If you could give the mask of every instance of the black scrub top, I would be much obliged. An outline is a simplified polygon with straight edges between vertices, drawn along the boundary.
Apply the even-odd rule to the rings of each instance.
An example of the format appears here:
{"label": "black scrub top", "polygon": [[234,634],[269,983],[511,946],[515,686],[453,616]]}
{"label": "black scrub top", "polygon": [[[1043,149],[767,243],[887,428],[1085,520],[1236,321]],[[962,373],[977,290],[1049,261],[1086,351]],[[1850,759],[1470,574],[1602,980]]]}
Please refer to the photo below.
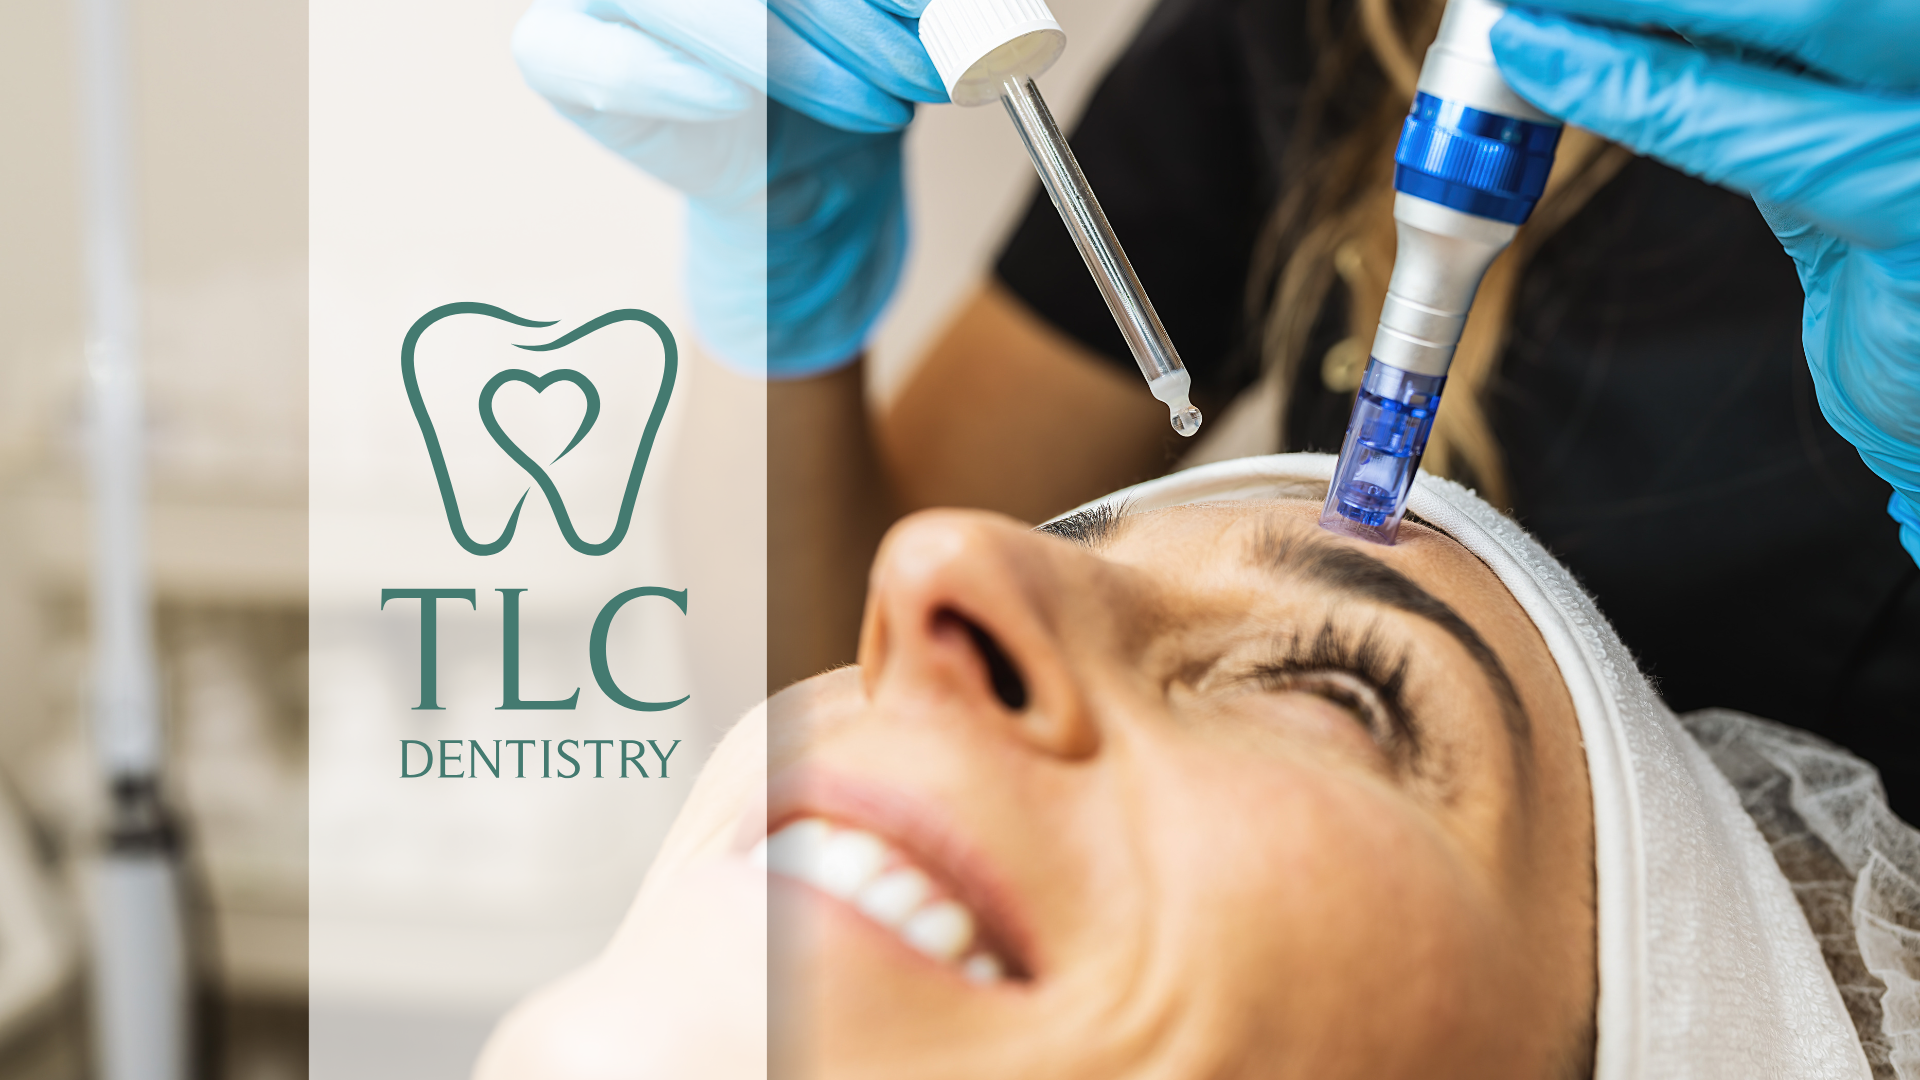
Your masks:
{"label": "black scrub top", "polygon": [[[1536,252],[1517,295],[1509,343],[1490,397],[1492,426],[1505,452],[1517,519],[1578,575],[1675,711],[1725,706],[1801,727],[1841,743],[1878,766],[1901,818],[1920,820],[1920,574],[1884,510],[1890,490],[1820,416],[1801,346],[1802,292],[1792,264],[1750,200],[1644,159],[1634,159]],[[1196,402],[1216,411],[1258,374],[1244,295],[1256,236],[1281,191],[1280,160],[1312,63],[1301,0],[1163,0],[1099,87],[1071,140],[1077,156],[1196,382]],[[999,280],[1048,322],[1132,374],[1130,354],[1050,203],[1038,193],[995,266]],[[1323,386],[1317,358],[1346,331],[1337,287],[1289,401],[1284,450],[1338,452],[1352,396]]]}

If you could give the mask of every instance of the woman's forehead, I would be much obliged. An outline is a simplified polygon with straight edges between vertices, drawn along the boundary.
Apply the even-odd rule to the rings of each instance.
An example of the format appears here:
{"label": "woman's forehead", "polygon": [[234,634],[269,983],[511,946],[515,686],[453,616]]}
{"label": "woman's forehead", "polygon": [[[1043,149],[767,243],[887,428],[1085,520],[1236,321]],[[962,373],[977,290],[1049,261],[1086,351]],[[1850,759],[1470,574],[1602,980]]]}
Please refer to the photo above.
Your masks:
{"label": "woman's forehead", "polygon": [[1354,589],[1355,578],[1396,577],[1449,608],[1482,634],[1504,662],[1518,671],[1537,672],[1536,693],[1565,693],[1538,685],[1558,683],[1558,672],[1542,637],[1499,578],[1461,544],[1435,529],[1412,522],[1405,523],[1394,546],[1372,544],[1320,529],[1318,500],[1284,499],[1193,504],[1112,515],[1087,545],[1114,562],[1147,570],[1175,584],[1229,576],[1259,588],[1259,582],[1307,583],[1339,601],[1362,601],[1380,590]]}
{"label": "woman's forehead", "polygon": [[1321,529],[1317,524],[1322,504],[1315,499],[1278,499],[1188,504],[1142,511],[1116,510],[1082,542],[1114,560],[1130,564],[1149,564],[1175,571],[1181,564],[1168,558],[1220,560],[1246,558],[1249,548],[1285,541],[1353,549],[1418,579],[1434,574],[1464,577],[1477,586],[1506,591],[1492,572],[1462,546],[1443,533],[1413,521],[1404,522],[1400,542],[1392,546],[1370,544]]}

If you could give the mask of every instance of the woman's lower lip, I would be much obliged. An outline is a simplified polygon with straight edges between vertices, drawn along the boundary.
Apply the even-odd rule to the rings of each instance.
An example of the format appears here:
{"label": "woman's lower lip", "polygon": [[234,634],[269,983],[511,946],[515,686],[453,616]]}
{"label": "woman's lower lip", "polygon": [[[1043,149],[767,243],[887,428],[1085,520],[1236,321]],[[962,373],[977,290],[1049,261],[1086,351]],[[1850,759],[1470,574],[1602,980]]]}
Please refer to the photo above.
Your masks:
{"label": "woman's lower lip", "polygon": [[969,907],[950,895],[926,871],[876,833],[809,816],[789,822],[755,847],[751,857],[770,872],[805,884],[851,907],[869,922],[893,935],[905,945],[977,984],[989,985],[1003,980],[1007,962],[979,938],[977,917]]}

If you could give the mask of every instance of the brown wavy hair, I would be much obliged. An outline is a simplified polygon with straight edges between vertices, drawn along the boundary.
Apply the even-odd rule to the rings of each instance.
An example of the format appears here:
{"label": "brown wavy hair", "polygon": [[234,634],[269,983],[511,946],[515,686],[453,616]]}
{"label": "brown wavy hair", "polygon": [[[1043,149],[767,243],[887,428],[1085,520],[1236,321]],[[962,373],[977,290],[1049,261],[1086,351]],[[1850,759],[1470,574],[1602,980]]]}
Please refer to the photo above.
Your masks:
{"label": "brown wavy hair", "polygon": [[[1392,153],[1417,81],[1419,62],[1438,27],[1444,0],[1307,0],[1307,28],[1317,59],[1282,166],[1283,192],[1256,244],[1246,301],[1259,329],[1258,352],[1265,377],[1278,380],[1283,400],[1313,362],[1328,389],[1350,391],[1358,386],[1382,308],[1394,256]],[[1473,486],[1495,506],[1511,506],[1504,456],[1489,423],[1486,398],[1506,341],[1515,294],[1532,254],[1630,159],[1630,152],[1570,126],[1563,136],[1544,196],[1512,245],[1494,262],[1483,280],[1450,370],[1446,405],[1437,416],[1422,468]],[[1347,335],[1320,357],[1307,357],[1313,330],[1337,280],[1345,288]]]}

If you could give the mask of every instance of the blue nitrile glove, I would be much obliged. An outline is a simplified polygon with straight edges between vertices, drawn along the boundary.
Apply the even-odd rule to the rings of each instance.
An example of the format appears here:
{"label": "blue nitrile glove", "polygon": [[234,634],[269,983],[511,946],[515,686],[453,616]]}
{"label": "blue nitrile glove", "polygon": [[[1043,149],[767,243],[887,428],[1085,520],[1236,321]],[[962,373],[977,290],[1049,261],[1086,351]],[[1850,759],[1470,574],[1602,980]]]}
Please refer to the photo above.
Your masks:
{"label": "blue nitrile glove", "polygon": [[1803,341],[1823,414],[1895,490],[1889,506],[1907,550],[1920,562],[1920,1],[1868,0],[1815,4],[1793,0],[1524,0],[1529,6],[1611,23],[1672,29],[1702,47],[1531,10],[1512,9],[1494,28],[1492,42],[1500,67],[1515,90],[1545,111],[1708,181],[1751,194],[1796,265],[1806,294]]}
{"label": "blue nitrile glove", "polygon": [[[839,367],[855,358],[897,281],[907,244],[899,133],[913,117],[912,101],[945,101],[945,91],[917,36],[915,19],[928,0],[537,0],[515,29],[512,51],[528,83],[595,139],[689,196],[689,297],[697,327],[714,352],[737,367],[795,378]],[[761,93],[769,95],[762,126]]]}

